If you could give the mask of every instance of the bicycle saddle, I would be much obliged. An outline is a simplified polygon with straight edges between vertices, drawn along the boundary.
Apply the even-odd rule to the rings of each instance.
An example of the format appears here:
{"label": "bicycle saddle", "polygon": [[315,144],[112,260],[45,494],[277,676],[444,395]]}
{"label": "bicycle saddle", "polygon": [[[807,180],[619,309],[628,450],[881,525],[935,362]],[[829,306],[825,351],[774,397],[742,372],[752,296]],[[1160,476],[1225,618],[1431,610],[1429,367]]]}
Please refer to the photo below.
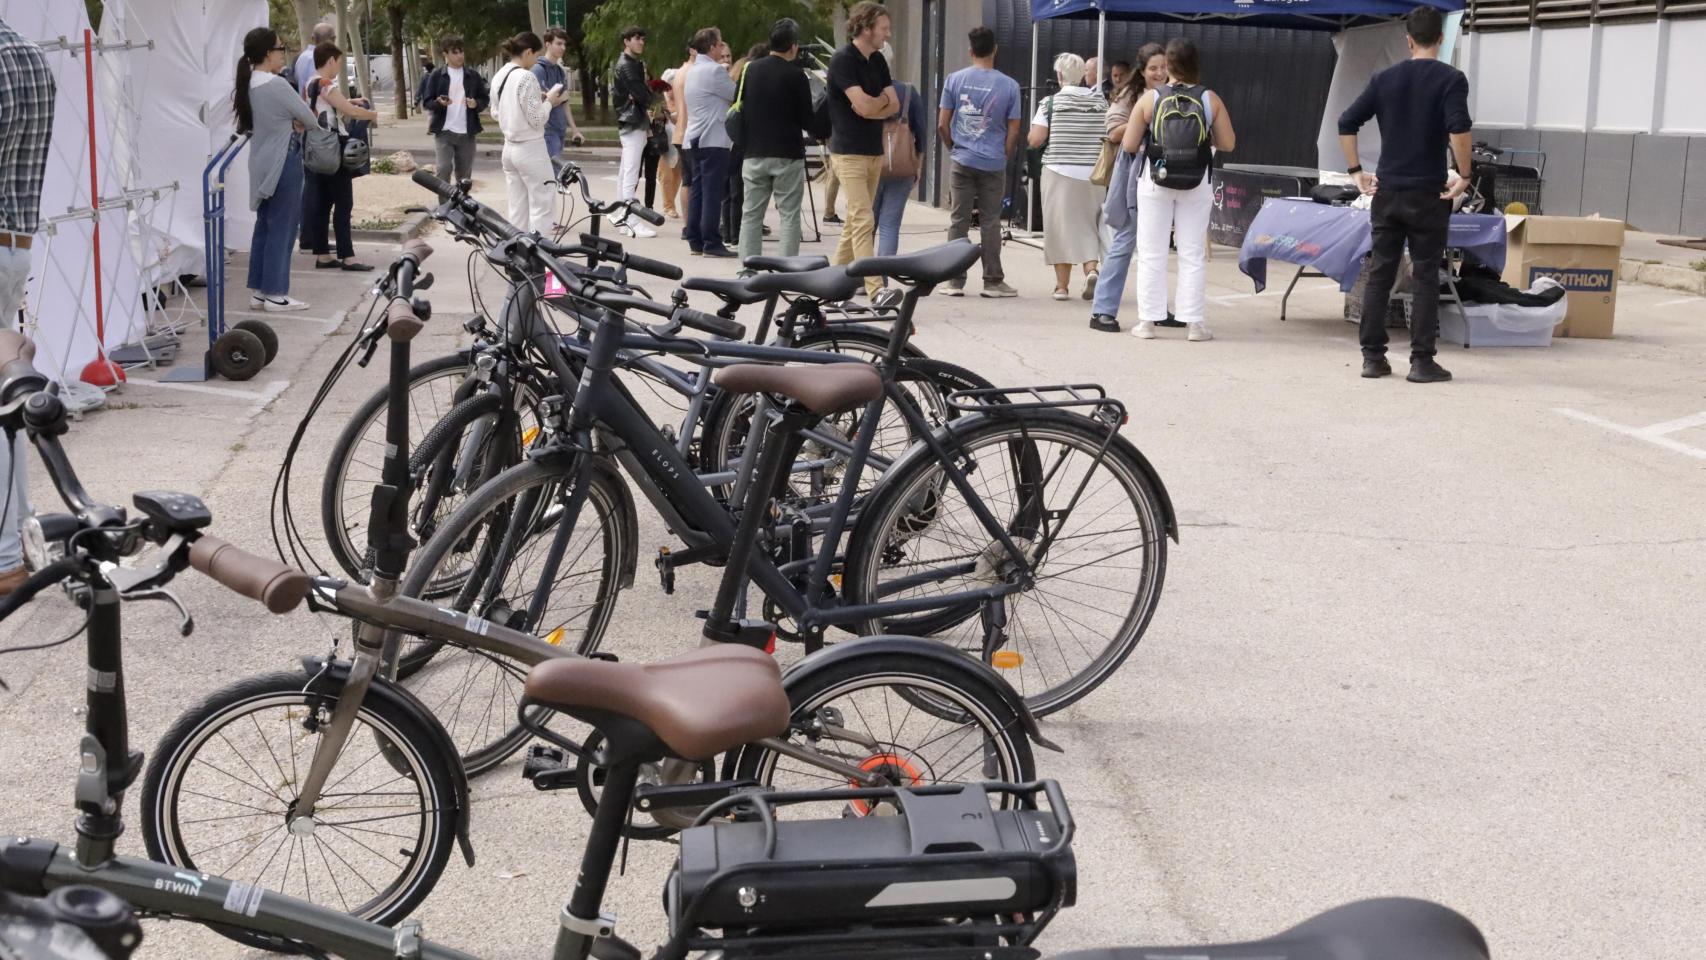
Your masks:
{"label": "bicycle saddle", "polygon": [[853,277],[886,276],[917,285],[933,285],[963,275],[968,267],[979,259],[981,247],[967,240],[956,240],[911,254],[885,257],[867,257],[856,260],[847,266],[846,273]]}
{"label": "bicycle saddle", "polygon": [[1117,947],[1082,950],[1060,955],[1053,960],[1171,960],[1188,957],[1192,960],[1424,960],[1486,960],[1489,952],[1484,937],[1471,921],[1449,908],[1427,901],[1404,898],[1383,898],[1361,901],[1329,910],[1274,937],[1238,944],[1180,946],[1175,948]]}
{"label": "bicycle saddle", "polygon": [[[551,660],[536,665],[528,674],[524,691],[532,700],[577,716],[580,710],[619,715],[640,722],[670,750],[684,759],[703,760],[761,738],[781,735],[787,728],[791,709],[774,659],[757,648],[723,643],[650,664],[575,658]],[[597,726],[597,718],[580,717]]]}
{"label": "bicycle saddle", "polygon": [[829,266],[829,259],[821,255],[781,256],[755,255],[744,258],[743,265],[747,269],[778,272],[804,272]]}
{"label": "bicycle saddle", "polygon": [[713,375],[713,384],[732,394],[769,393],[782,395],[797,401],[816,414],[826,416],[857,408],[882,395],[884,385],[876,368],[861,362],[841,362],[826,364],[773,365],[765,364],[736,364],[722,368]]}
{"label": "bicycle saddle", "polygon": [[860,286],[860,282],[839,267],[824,267],[810,271],[797,273],[770,273],[760,274],[747,280],[749,289],[767,295],[774,293],[794,293],[806,295],[826,302],[835,302],[845,300],[854,295]]}
{"label": "bicycle saddle", "polygon": [[758,302],[767,298],[770,294],[751,290],[749,279],[733,279],[689,278],[680,284],[683,289],[712,293],[727,302],[738,305],[746,305]]}

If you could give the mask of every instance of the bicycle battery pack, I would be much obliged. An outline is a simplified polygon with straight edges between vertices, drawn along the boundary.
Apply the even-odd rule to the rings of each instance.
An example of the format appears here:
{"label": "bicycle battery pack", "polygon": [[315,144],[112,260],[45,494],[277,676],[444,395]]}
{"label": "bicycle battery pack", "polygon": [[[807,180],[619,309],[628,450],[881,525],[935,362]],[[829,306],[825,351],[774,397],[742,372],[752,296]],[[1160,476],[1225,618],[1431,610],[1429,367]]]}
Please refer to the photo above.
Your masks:
{"label": "bicycle battery pack", "polygon": [[[916,927],[905,940],[915,953],[944,934],[963,939],[969,928],[943,922],[988,922],[987,942],[1025,943],[1057,909],[1075,900],[1075,863],[1070,848],[1072,820],[1053,781],[1024,785],[980,784],[910,789],[888,788],[816,792],[749,794],[735,798],[758,817],[695,827],[681,833],[679,861],[666,889],[675,943],[736,954],[788,952],[787,941],[804,937],[800,945],[837,930],[836,953],[875,928],[883,941]],[[811,802],[816,810],[839,806],[840,819],[778,820],[777,807]],[[696,940],[696,931],[725,930],[722,940]],[[1035,799],[1046,792],[1049,805],[1040,810]]]}

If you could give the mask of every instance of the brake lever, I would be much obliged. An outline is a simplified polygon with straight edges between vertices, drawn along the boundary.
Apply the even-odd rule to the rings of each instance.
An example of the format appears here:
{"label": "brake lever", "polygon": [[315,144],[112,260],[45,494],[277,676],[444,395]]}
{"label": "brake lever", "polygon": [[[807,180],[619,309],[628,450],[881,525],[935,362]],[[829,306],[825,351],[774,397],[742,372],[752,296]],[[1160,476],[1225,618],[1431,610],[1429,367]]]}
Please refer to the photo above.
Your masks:
{"label": "brake lever", "polygon": [[162,586],[143,589],[127,593],[121,591],[120,599],[126,601],[159,600],[169,603],[176,609],[180,618],[178,629],[181,636],[188,637],[194,632],[194,619],[182,601],[168,588]]}

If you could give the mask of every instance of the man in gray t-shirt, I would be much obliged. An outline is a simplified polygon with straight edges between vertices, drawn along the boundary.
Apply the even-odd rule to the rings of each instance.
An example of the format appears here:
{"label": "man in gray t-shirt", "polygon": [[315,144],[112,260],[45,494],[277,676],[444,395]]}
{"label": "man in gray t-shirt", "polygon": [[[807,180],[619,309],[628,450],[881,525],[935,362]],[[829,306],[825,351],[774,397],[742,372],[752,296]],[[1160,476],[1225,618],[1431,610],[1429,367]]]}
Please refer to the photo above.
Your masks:
{"label": "man in gray t-shirt", "polygon": [[[1016,290],[1005,283],[1000,258],[1001,214],[1005,198],[1006,168],[1018,142],[1020,123],[1020,92],[1016,81],[994,69],[996,46],[993,31],[981,25],[969,31],[971,66],[949,76],[944,84],[938,112],[938,135],[951,150],[951,183],[953,203],[948,240],[962,239],[968,235],[974,207],[979,211],[983,275],[983,297],[1016,297]],[[942,291],[947,296],[963,296],[965,277],[952,279]]]}

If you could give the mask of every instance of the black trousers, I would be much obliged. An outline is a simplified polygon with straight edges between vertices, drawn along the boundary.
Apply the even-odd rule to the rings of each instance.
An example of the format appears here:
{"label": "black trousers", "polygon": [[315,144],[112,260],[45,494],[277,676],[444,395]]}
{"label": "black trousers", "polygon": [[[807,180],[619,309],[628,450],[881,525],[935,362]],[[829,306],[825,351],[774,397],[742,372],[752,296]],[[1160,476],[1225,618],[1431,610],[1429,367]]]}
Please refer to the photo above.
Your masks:
{"label": "black trousers", "polygon": [[1380,189],[1375,195],[1371,207],[1372,251],[1360,325],[1360,346],[1365,357],[1385,356],[1389,337],[1385,325],[1387,307],[1406,243],[1412,263],[1413,298],[1410,322],[1412,358],[1435,356],[1438,327],[1439,270],[1448,235],[1451,202],[1440,198],[1441,188],[1404,190]]}
{"label": "black trousers", "polygon": [[642,156],[642,175],[644,182],[644,194],[643,198],[645,206],[655,209],[655,203],[657,187],[659,155],[648,145]]}
{"label": "black trousers", "polygon": [[341,169],[334,174],[324,175],[309,173],[305,175],[305,196],[303,231],[311,252],[321,256],[332,254],[328,233],[328,219],[335,230],[337,258],[348,259],[355,256],[351,234],[351,219],[353,203],[352,178],[348,171]]}

